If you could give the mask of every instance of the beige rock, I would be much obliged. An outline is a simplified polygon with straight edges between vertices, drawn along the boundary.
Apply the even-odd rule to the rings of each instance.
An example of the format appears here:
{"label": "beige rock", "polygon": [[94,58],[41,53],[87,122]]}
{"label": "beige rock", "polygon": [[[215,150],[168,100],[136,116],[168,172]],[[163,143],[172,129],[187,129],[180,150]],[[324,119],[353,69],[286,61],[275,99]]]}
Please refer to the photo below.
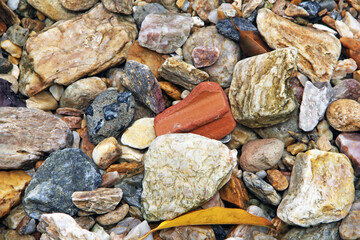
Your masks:
{"label": "beige rock", "polygon": [[280,219],[289,224],[293,224],[304,227],[321,223],[325,223],[339,221],[347,215],[354,200],[354,196],[353,171],[350,160],[344,154],[327,152],[316,150],[310,150],[305,153],[299,153],[296,158],[295,164],[292,171],[290,184],[287,195],[283,199],[278,208],[277,215]]}
{"label": "beige rock", "polygon": [[59,101],[64,91],[64,87],[60,85],[55,84],[53,85],[49,88],[49,90],[50,92],[57,101]]}
{"label": "beige rock", "polygon": [[95,163],[98,167],[102,169],[106,169],[108,167],[117,160],[119,159],[122,153],[122,149],[118,142],[114,137],[110,137],[105,139],[98,144],[94,149],[92,153],[92,158]]}
{"label": "beige rock", "polygon": [[226,144],[230,149],[235,149],[241,146],[247,142],[251,140],[259,139],[256,133],[252,130],[239,124],[237,124],[235,128],[231,133],[231,138],[230,142]]}
{"label": "beige rock", "polygon": [[37,239],[33,236],[29,235],[21,235],[17,233],[18,232],[14,230],[10,230],[8,231],[4,234],[5,238],[5,240],[34,240]]}
{"label": "beige rock", "polygon": [[141,162],[143,158],[144,154],[142,153],[138,150],[122,145],[121,144],[122,152],[121,156],[120,158],[127,161],[132,162]]}
{"label": "beige rock", "polygon": [[123,219],[124,219],[127,214],[129,210],[129,206],[128,204],[124,204],[122,205],[116,209],[106,214],[98,216],[96,219],[97,222],[102,225],[110,225],[115,224],[119,222]]}
{"label": "beige rock", "polygon": [[[62,6],[67,9],[73,11],[81,11],[86,10],[94,6],[99,0],[59,0]],[[46,12],[45,13],[46,15]]]}
{"label": "beige rock", "polygon": [[1,154],[0,163],[0,169],[16,169],[28,167],[48,153],[71,146],[73,139],[71,131],[66,124],[66,123],[51,114],[45,112],[37,109],[3,107],[0,110],[0,150]]}
{"label": "beige rock", "polygon": [[65,20],[73,18],[77,16],[78,15],[74,12],[68,10],[62,6],[60,0],[28,0],[28,3],[36,9],[43,13],[43,14],[56,21],[61,20]]}
{"label": "beige rock", "polygon": [[348,215],[343,219],[339,228],[340,237],[343,239],[356,239],[360,238],[360,202],[358,198],[353,204],[350,211]]}
{"label": "beige rock", "polygon": [[325,135],[321,135],[317,141],[316,140],[317,147],[318,145],[319,150],[324,151],[330,151],[332,147],[328,139]]}
{"label": "beige rock", "polygon": [[329,141],[333,140],[333,134],[331,130],[330,131],[330,126],[328,122],[326,120],[322,120],[317,126],[317,130],[319,134],[320,138],[322,135],[326,136]]}
{"label": "beige rock", "polygon": [[110,187],[114,186],[117,181],[121,179],[121,177],[120,173],[116,171],[111,171],[113,172],[108,172],[102,175],[102,181],[100,187]]}
{"label": "beige rock", "polygon": [[[287,47],[296,47],[299,52],[299,56],[297,65],[299,70],[312,80],[314,82],[323,81],[329,81],[340,54],[341,48],[340,41],[332,35],[310,27],[306,27],[298,25],[284,18],[277,15],[271,11],[263,8],[259,10],[257,17],[258,30],[270,47],[275,49]],[[291,34],[295,32],[298,34]]]}
{"label": "beige rock", "polygon": [[211,11],[215,9],[219,6],[219,1],[217,0],[194,0],[192,7],[192,8],[202,20],[207,21],[208,19],[208,17]]}
{"label": "beige rock", "polygon": [[3,218],[2,223],[6,226],[11,229],[16,229],[18,225],[25,216],[27,216],[27,215],[22,204],[21,204],[14,208],[13,208],[7,216]]}
{"label": "beige rock", "polygon": [[4,171],[0,171],[0,200],[1,198],[0,205],[0,218],[9,213],[12,206],[16,205],[20,202],[20,198],[22,193],[30,182],[31,178],[28,174],[23,171],[16,170],[14,171],[10,171],[8,172]]}
{"label": "beige rock", "polygon": [[166,240],[185,239],[192,240],[190,239],[205,240],[215,240],[215,234],[213,230],[210,226],[180,226],[182,227],[178,227],[162,230],[160,234],[161,239]]}
{"label": "beige rock", "polygon": [[94,218],[93,218],[89,216],[83,216],[75,218],[75,220],[79,226],[85,229],[89,230],[95,225],[95,221]]}
{"label": "beige rock", "polygon": [[10,74],[0,74],[0,78],[1,78],[11,83],[11,88],[10,86],[11,90],[15,93],[19,93],[18,92],[19,87],[17,79],[12,75]]}
{"label": "beige rock", "polygon": [[284,13],[288,16],[291,17],[308,17],[309,15],[309,14],[305,9],[294,4],[290,3],[287,8],[286,8]]}
{"label": "beige rock", "polygon": [[292,144],[288,146],[287,146],[286,150],[292,154],[292,155],[296,155],[300,152],[303,152],[307,150],[307,145],[303,143],[299,142],[298,143]]}
{"label": "beige rock", "polygon": [[360,30],[360,23],[348,12],[346,12],[344,17],[343,20],[343,21],[349,28],[354,35],[355,36],[359,36]]}
{"label": "beige rock", "polygon": [[123,193],[120,188],[99,188],[92,191],[77,191],[72,194],[72,200],[76,207],[82,210],[89,212],[94,212],[98,214],[102,214],[107,213],[115,209],[117,205],[121,200]]}
{"label": "beige rock", "polygon": [[106,84],[98,77],[88,77],[90,78],[85,78],[77,81],[68,86],[65,90],[61,97],[60,103],[60,107],[68,107],[77,109],[81,110],[85,110],[101,92],[105,91],[107,88]]}
{"label": "beige rock", "polygon": [[88,75],[92,76],[108,68],[124,61],[129,47],[137,34],[136,26],[131,19],[121,15],[112,13],[106,10],[102,4],[98,4],[86,13],[73,19],[61,22],[55,24],[38,34],[28,40],[24,48],[24,52],[20,64],[21,73],[20,80],[20,91],[25,95],[31,96],[46,88],[54,83],[62,85],[68,85],[81,78]]}
{"label": "beige rock", "polygon": [[348,99],[339,99],[330,104],[326,112],[326,116],[329,124],[338,131],[345,132],[360,131],[360,103],[354,100]]}
{"label": "beige rock", "polygon": [[296,48],[286,48],[244,59],[238,62],[235,67],[229,93],[229,97],[232,113],[237,122],[251,128],[267,127],[284,122],[290,118],[292,113],[296,110],[297,103],[294,94],[289,85],[289,81],[294,70],[296,70],[297,52]]}
{"label": "beige rock", "polygon": [[264,0],[250,0],[246,2],[248,3],[243,4],[242,9],[242,17],[246,18],[250,17],[250,16],[255,9],[260,6],[264,4]]}
{"label": "beige rock", "polygon": [[18,66],[13,64],[13,68],[12,69],[9,73],[10,74],[16,78],[17,79],[18,79],[20,74],[20,70]]}
{"label": "beige rock", "polygon": [[46,111],[54,110],[58,107],[58,103],[51,93],[45,90],[33,96],[26,100],[26,104],[27,108],[35,108]]}
{"label": "beige rock", "polygon": [[134,4],[134,0],[102,0],[102,2],[105,8],[110,11],[116,13],[120,13],[124,14],[129,15],[132,13],[132,8]]}
{"label": "beige rock", "polygon": [[16,45],[9,40],[5,40],[0,43],[1,48],[2,48],[12,56],[16,58],[21,58],[22,52],[22,48]]}
{"label": "beige rock", "polygon": [[340,79],[345,78],[347,74],[353,73],[357,68],[357,65],[355,61],[351,58],[347,59],[338,61],[333,73],[331,79]]}
{"label": "beige rock", "polygon": [[348,26],[343,22],[339,20],[336,20],[335,23],[336,29],[340,36],[343,37],[353,38],[354,37],[352,32]]}
{"label": "beige rock", "polygon": [[138,149],[143,149],[147,148],[156,137],[154,126],[154,118],[143,118],[135,121],[123,134],[121,138],[121,143],[128,146]]}

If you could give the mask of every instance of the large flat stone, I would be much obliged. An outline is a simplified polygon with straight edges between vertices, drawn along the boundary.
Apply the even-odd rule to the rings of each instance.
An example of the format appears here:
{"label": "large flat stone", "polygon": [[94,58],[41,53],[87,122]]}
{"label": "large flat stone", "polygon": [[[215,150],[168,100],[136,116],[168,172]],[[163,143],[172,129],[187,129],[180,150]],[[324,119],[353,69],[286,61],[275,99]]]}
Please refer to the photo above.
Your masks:
{"label": "large flat stone", "polygon": [[119,14],[115,14],[108,11],[104,8],[102,4],[98,4],[88,12],[78,17],[55,24],[49,28],[28,40],[24,48],[20,66],[21,71],[20,82],[20,91],[25,95],[32,96],[51,85],[55,83],[62,85],[68,85],[81,78],[88,75],[94,75],[125,60],[129,48],[137,33],[136,27],[132,19]]}
{"label": "large flat stone", "polygon": [[73,137],[71,131],[65,122],[56,117],[41,110],[25,108],[1,107],[0,110],[0,150],[1,154],[0,163],[0,169],[18,169],[27,168],[46,154],[72,145]]}

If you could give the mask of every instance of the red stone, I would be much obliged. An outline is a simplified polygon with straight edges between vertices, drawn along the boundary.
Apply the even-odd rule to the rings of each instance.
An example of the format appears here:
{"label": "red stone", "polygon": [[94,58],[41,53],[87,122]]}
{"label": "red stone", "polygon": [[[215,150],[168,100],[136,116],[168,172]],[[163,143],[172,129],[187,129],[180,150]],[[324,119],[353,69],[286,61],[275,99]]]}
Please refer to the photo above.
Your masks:
{"label": "red stone", "polygon": [[192,52],[192,57],[194,64],[195,67],[200,68],[210,66],[212,65],[218,60],[220,52],[219,51],[216,47],[201,46],[199,47],[195,47]]}
{"label": "red stone", "polygon": [[235,128],[236,123],[231,113],[228,100],[222,88],[217,83],[211,82],[203,82],[193,89],[193,91],[184,99],[180,102],[164,111],[160,114],[156,116],[154,122],[156,135],[158,136],[169,133],[193,133],[218,140],[230,133]]}

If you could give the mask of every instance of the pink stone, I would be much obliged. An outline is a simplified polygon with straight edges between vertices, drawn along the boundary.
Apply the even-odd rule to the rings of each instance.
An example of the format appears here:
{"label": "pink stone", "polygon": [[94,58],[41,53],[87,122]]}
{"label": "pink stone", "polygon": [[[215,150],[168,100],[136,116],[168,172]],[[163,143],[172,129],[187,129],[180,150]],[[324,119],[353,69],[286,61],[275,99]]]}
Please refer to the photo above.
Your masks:
{"label": "pink stone", "polygon": [[354,133],[341,133],[336,139],[336,143],[340,149],[340,151],[346,155],[351,161],[354,169],[354,173],[356,176],[360,176],[360,134]]}
{"label": "pink stone", "polygon": [[200,47],[195,47],[192,52],[192,57],[194,64],[194,66],[198,68],[210,66],[214,64],[218,59],[220,54],[220,52],[218,48],[214,46],[215,47],[203,46],[198,46]]}
{"label": "pink stone", "polygon": [[344,80],[333,88],[333,97],[332,101],[334,101],[340,99],[348,99],[357,100],[360,96],[360,82],[354,79],[346,79]]}

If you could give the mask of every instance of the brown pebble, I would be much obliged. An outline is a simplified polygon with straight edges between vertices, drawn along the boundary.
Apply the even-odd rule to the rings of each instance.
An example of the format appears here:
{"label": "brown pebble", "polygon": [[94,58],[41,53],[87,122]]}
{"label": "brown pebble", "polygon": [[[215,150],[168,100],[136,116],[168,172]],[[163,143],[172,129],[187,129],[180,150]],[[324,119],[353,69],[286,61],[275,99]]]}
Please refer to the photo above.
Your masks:
{"label": "brown pebble", "polygon": [[118,164],[113,164],[108,167],[106,171],[109,172],[117,171],[117,172],[121,173],[125,173],[138,167],[139,167],[139,164],[135,162],[129,162],[131,163],[125,162],[124,163]]}
{"label": "brown pebble", "polygon": [[360,103],[354,100],[348,99],[339,99],[330,104],[326,112],[326,115],[328,122],[335,130],[343,132],[352,132],[360,130]]}
{"label": "brown pebble", "polygon": [[84,112],[80,110],[73,108],[57,108],[56,111],[57,114],[62,115],[71,116],[75,116],[79,117],[83,116]]}
{"label": "brown pebble", "polygon": [[80,129],[81,127],[81,123],[82,119],[81,117],[71,116],[65,116],[60,119],[67,123],[68,127],[73,130],[76,129]]}
{"label": "brown pebble", "polygon": [[244,184],[241,179],[237,178],[236,176],[232,175],[228,183],[219,191],[221,199],[222,199],[235,205],[239,207],[240,208],[245,209],[248,207],[249,197],[246,189]]}
{"label": "brown pebble", "polygon": [[300,152],[305,152],[303,151],[307,150],[307,145],[303,143],[298,143],[300,142],[293,144],[288,146],[288,147],[285,149],[293,155],[295,155],[299,153]]}
{"label": "brown pebble", "polygon": [[287,189],[289,185],[287,178],[278,170],[267,170],[267,178],[270,183],[275,189],[279,191],[283,191]]}
{"label": "brown pebble", "polygon": [[110,187],[114,186],[117,181],[121,179],[121,175],[116,171],[112,171],[114,172],[108,172],[102,175],[102,181],[100,187]]}
{"label": "brown pebble", "polygon": [[83,133],[82,131],[82,135],[81,150],[83,150],[91,159],[92,157],[92,152],[95,147],[95,146],[90,140],[88,133],[87,128],[84,128]]}
{"label": "brown pebble", "polygon": [[336,30],[335,22],[336,20],[327,15],[322,18],[323,23],[329,27],[334,29]]}
{"label": "brown pebble", "polygon": [[316,144],[319,149],[319,150],[326,151],[330,151],[331,149],[331,145],[328,139],[325,135],[321,135],[317,141]]}
{"label": "brown pebble", "polygon": [[35,170],[36,172],[39,168],[44,162],[45,161],[37,161],[35,165]]}
{"label": "brown pebble", "polygon": [[178,88],[173,84],[169,82],[163,81],[159,81],[160,88],[164,91],[167,95],[176,100],[181,100],[181,92],[179,88]]}
{"label": "brown pebble", "polygon": [[30,33],[32,31],[38,32],[45,28],[45,24],[42,22],[38,20],[36,20],[29,18],[23,18],[21,21],[21,26],[25,28],[29,29]]}

